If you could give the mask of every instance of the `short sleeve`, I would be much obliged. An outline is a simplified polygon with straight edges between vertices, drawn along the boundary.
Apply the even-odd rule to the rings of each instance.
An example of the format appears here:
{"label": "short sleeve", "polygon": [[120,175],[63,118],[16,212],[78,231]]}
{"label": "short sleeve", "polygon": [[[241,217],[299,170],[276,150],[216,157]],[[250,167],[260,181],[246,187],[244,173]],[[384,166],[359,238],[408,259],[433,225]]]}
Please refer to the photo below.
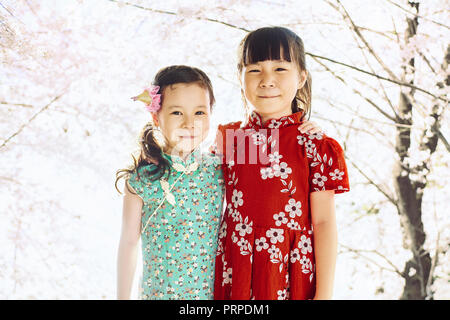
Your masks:
{"label": "short sleeve", "polygon": [[232,130],[231,134],[234,134],[234,131],[239,129],[241,125],[241,124],[240,120],[239,122],[234,122],[223,125],[218,125],[215,141],[214,145],[210,150],[210,151],[218,156],[222,157],[225,155],[225,151],[228,148],[226,144],[227,138],[227,134],[228,130]]}
{"label": "short sleeve", "polygon": [[136,171],[132,173],[127,181],[128,183],[133,189],[137,194],[139,196],[143,199],[145,198],[144,195],[146,183],[147,179],[148,181],[148,176],[146,170],[142,167],[141,167],[137,169],[139,172],[139,176]]}
{"label": "short sleeve", "polygon": [[349,185],[348,174],[343,150],[337,141],[324,135],[316,135],[310,136],[307,142],[305,142],[305,146],[310,168],[309,177],[310,192],[330,190],[334,190],[336,194],[350,191]]}
{"label": "short sleeve", "polygon": [[216,132],[216,136],[214,142],[209,149],[209,152],[219,157],[221,157],[223,154],[223,150],[222,152],[223,146],[223,137],[224,127],[223,125],[219,125]]}

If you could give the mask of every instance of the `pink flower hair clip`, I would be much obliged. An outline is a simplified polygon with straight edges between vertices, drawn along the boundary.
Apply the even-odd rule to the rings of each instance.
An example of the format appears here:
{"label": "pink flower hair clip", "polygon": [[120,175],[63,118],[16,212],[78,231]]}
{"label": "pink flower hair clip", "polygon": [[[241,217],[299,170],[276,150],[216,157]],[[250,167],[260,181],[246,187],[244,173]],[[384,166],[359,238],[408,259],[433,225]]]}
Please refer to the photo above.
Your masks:
{"label": "pink flower hair clip", "polygon": [[161,94],[156,93],[159,91],[160,87],[158,86],[150,85],[150,87],[145,89],[144,90],[140,95],[131,98],[135,101],[137,100],[142,102],[145,103],[146,107],[147,110],[152,113],[155,113],[159,111],[161,107],[160,100],[161,102]]}

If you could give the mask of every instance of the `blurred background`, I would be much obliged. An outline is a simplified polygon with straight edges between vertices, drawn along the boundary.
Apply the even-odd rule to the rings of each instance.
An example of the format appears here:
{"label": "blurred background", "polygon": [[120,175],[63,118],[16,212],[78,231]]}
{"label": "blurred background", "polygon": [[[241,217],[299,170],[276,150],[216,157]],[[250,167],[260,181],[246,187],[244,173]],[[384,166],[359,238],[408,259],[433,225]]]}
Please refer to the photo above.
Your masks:
{"label": "blurred background", "polygon": [[[307,66],[312,76],[312,120],[344,147],[350,176],[351,192],[336,196],[339,239],[339,247],[334,294],[334,299],[450,299],[450,260],[449,169],[450,133],[448,105],[450,79],[448,65],[450,58],[449,36],[450,4],[447,0],[408,1],[378,0],[363,3],[356,0],[214,0],[183,1],[43,0],[0,0],[0,299],[116,299],[116,261],[122,213],[122,196],[114,188],[116,170],[128,166],[137,147],[138,134],[150,117],[143,105],[130,99],[149,84],[158,70],[166,65],[185,64],[199,67],[211,77],[217,100],[214,111],[214,125],[242,119],[243,113],[236,64],[237,46],[247,32],[263,26],[283,26],[292,29],[303,39],[307,53]],[[137,280],[133,297],[137,297]]]}

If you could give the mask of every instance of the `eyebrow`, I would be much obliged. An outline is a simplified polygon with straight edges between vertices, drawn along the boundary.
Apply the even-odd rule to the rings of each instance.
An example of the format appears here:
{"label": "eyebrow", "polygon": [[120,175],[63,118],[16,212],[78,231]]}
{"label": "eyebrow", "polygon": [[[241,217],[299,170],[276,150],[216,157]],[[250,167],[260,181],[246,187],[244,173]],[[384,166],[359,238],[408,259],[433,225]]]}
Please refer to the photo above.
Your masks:
{"label": "eyebrow", "polygon": [[[168,106],[168,109],[183,108],[182,106],[174,105],[170,105],[172,106]],[[195,107],[193,108],[208,108],[204,105],[200,105]]]}
{"label": "eyebrow", "polygon": [[[286,62],[288,63],[291,61],[278,59],[276,60],[270,60],[273,61],[277,63],[282,63]],[[256,62],[247,64],[246,66],[251,65],[258,65],[263,61],[258,61]]]}

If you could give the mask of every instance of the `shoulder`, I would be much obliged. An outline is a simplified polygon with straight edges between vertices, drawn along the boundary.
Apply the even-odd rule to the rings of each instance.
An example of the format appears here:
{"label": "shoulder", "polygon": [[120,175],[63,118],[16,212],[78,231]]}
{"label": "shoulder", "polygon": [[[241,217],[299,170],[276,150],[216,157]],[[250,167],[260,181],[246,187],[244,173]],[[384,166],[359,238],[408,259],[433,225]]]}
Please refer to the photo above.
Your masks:
{"label": "shoulder", "polygon": [[211,166],[218,167],[221,163],[221,158],[217,155],[214,153],[207,151],[209,152],[202,152],[201,155],[201,163],[207,166]]}
{"label": "shoulder", "polygon": [[239,129],[241,127],[242,123],[242,121],[237,121],[239,122],[233,122],[225,124],[219,124],[218,127],[218,131],[225,132],[225,130],[230,129]]}
{"label": "shoulder", "polygon": [[303,147],[306,152],[307,157],[315,162],[318,159],[324,158],[323,160],[332,158],[337,159],[344,159],[344,153],[343,149],[338,141],[322,132],[314,134],[300,133],[298,130],[297,140],[298,144]]}
{"label": "shoulder", "polygon": [[151,178],[152,176],[151,171],[157,166],[153,164],[145,164],[147,165],[142,165],[135,169],[133,173],[131,173],[126,181],[125,191],[125,195],[132,196],[138,196],[143,202],[146,197],[146,193],[153,182]]}
{"label": "shoulder", "polygon": [[343,153],[343,149],[338,141],[333,138],[328,136],[324,134],[314,134],[310,136],[314,136],[313,137],[312,141],[315,141],[319,149],[323,149],[328,150],[333,153]]}
{"label": "shoulder", "polygon": [[227,137],[227,133],[229,133],[233,134],[236,130],[240,128],[242,123],[243,122],[239,121],[237,122],[233,122],[225,124],[219,124],[217,129],[215,141],[215,145],[212,150],[217,154],[222,155],[224,154],[224,151],[227,147],[226,143]]}
{"label": "shoulder", "polygon": [[147,164],[137,167],[134,171],[130,176],[128,180],[129,181],[132,186],[133,184],[134,183],[146,183],[150,182],[151,172],[156,168],[156,164]]}
{"label": "shoulder", "polygon": [[304,145],[309,148],[314,147],[328,147],[342,149],[338,141],[322,132],[313,134],[305,133],[301,133],[299,130],[297,133],[297,138],[299,145]]}

